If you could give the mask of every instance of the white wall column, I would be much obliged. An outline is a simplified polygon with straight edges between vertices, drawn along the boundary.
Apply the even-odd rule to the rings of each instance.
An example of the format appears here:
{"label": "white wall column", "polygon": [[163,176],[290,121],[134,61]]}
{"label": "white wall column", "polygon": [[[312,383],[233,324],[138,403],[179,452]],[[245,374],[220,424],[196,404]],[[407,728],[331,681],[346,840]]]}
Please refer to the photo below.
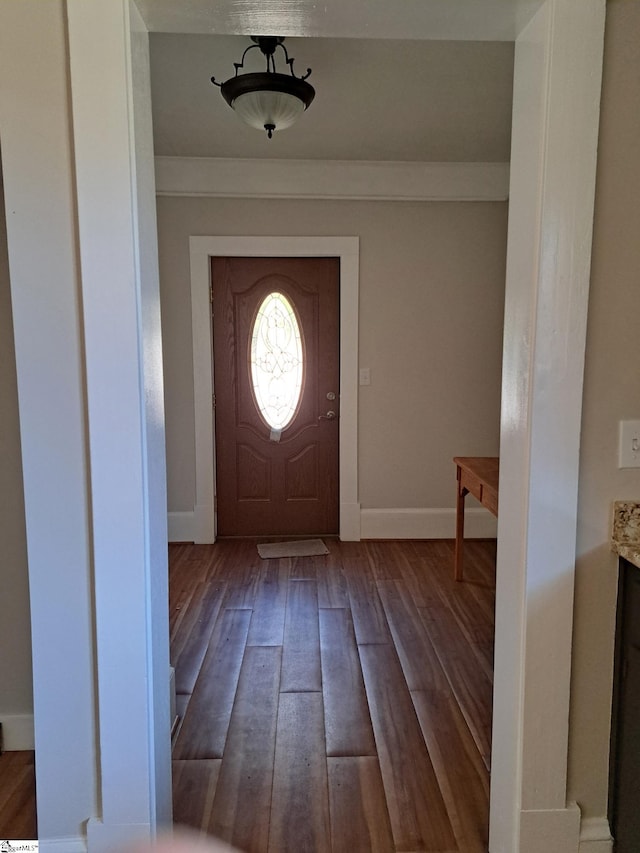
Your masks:
{"label": "white wall column", "polygon": [[494,728],[492,771],[490,853],[562,853],[578,850],[580,811],[566,801],[568,726],[580,427],[605,5],[604,0],[548,0],[519,36],[516,45],[501,435],[501,468],[496,632]]}
{"label": "white wall column", "polygon": [[166,497],[162,368],[147,33],[135,7],[127,0],[68,2],[69,45],[82,282],[93,519],[99,755],[100,815],[87,826],[90,853],[110,850],[132,834],[153,835],[157,826],[171,821]]}
{"label": "white wall column", "polygon": [[0,3],[0,122],[19,405],[31,613],[38,821],[42,852],[75,853],[84,850],[84,823],[97,809],[90,522],[80,291],[77,261],[77,237],[64,6],[62,2],[25,0],[19,3]]}

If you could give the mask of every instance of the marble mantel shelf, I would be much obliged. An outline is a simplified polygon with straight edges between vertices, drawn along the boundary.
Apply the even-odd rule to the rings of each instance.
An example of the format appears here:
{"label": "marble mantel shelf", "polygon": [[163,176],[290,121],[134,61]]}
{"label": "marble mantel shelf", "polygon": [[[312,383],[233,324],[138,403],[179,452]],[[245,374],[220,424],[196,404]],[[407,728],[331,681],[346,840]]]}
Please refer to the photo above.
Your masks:
{"label": "marble mantel shelf", "polygon": [[612,535],[612,551],[640,568],[640,502],[624,501],[616,501],[613,506]]}

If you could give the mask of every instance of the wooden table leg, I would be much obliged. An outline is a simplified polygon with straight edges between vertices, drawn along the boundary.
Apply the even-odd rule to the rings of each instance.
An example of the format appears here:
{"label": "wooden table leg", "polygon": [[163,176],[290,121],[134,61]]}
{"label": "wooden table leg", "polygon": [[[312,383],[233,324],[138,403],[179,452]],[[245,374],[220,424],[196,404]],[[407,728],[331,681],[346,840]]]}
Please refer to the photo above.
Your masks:
{"label": "wooden table leg", "polygon": [[468,491],[462,486],[458,478],[457,502],[456,507],[456,531],[455,550],[454,579],[460,582],[463,578],[463,554],[464,532],[464,518],[465,498]]}

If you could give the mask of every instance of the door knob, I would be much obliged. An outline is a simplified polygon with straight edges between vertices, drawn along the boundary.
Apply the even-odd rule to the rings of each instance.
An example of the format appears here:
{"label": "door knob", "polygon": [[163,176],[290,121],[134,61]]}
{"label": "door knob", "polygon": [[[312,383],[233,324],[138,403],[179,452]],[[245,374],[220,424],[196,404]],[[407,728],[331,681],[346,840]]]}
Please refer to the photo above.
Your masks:
{"label": "door knob", "polygon": [[336,412],[332,410],[328,410],[326,414],[318,416],[318,420],[324,419],[331,420],[332,420],[336,418]]}

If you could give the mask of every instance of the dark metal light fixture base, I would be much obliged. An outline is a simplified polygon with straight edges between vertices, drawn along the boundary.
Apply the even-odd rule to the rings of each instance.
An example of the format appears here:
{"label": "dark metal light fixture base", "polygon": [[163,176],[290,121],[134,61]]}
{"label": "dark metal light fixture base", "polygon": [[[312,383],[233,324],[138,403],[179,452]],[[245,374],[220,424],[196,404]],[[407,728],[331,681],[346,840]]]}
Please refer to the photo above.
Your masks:
{"label": "dark metal light fixture base", "polygon": [[[235,75],[224,82],[219,84],[213,76],[210,81],[220,88],[223,98],[246,122],[255,127],[264,128],[271,139],[275,130],[291,125],[299,113],[306,110],[315,97],[315,89],[305,80],[311,73],[311,69],[307,69],[307,73],[301,77],[296,76],[293,70],[294,59],[289,57],[286,49],[283,44],[285,37],[275,36],[251,36],[253,44],[246,48],[239,63],[234,63]],[[255,48],[259,49],[266,58],[266,70],[262,72],[237,73],[244,67],[244,61],[247,53]],[[274,54],[279,46],[283,52],[291,74],[276,72]],[[264,94],[262,98],[246,98],[239,102],[245,96],[259,95]],[[296,99],[299,103],[297,107],[292,99]]]}

